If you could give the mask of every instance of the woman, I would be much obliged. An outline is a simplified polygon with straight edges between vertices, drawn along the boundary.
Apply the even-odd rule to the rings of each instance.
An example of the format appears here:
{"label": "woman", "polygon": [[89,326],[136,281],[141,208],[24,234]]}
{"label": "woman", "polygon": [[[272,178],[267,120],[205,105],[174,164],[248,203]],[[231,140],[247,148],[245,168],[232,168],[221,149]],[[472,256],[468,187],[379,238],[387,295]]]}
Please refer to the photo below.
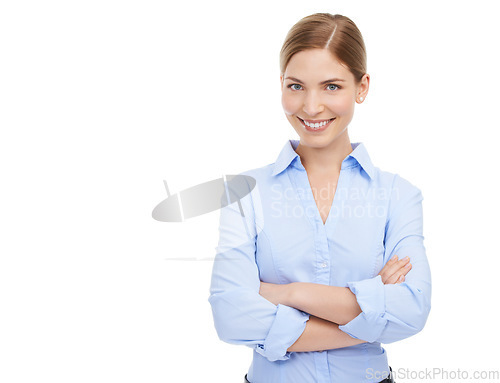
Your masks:
{"label": "woman", "polygon": [[287,118],[301,140],[287,140],[275,163],[242,173],[255,180],[255,187],[237,203],[221,209],[219,243],[213,269],[209,298],[218,335],[225,342],[253,347],[253,360],[244,382],[258,383],[355,382],[392,382],[386,353],[381,344],[401,340],[419,332],[425,324],[430,310],[431,280],[423,240],[421,191],[399,175],[383,171],[373,165],[363,143],[350,143],[348,129],[356,103],[361,104],[367,97],[370,76],[366,73],[366,54],[362,36],[355,24],[347,17],[322,13],[308,16],[299,21],[288,33],[280,54],[282,103]]}

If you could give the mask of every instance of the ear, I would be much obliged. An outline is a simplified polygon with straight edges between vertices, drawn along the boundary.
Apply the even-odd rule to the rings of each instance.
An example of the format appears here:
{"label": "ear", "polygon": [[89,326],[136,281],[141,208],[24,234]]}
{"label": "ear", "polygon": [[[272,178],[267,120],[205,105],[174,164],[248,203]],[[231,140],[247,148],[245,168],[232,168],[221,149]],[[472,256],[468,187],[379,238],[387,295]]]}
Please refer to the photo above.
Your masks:
{"label": "ear", "polygon": [[284,76],[282,73],[280,76],[280,81],[281,91],[283,88]]}
{"label": "ear", "polygon": [[359,100],[361,96],[365,101],[369,89],[370,77],[368,73],[364,74],[358,86],[356,96],[356,102],[360,103],[364,102]]}

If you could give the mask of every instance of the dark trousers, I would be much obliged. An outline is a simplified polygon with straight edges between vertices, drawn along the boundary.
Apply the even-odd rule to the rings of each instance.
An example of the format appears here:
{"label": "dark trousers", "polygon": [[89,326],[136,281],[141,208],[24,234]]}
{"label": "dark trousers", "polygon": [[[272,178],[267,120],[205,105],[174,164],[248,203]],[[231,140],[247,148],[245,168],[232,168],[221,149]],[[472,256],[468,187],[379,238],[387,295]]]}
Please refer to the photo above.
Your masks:
{"label": "dark trousers", "polygon": [[[393,380],[392,373],[392,369],[393,368],[389,367],[390,368],[391,376],[388,378],[387,378],[380,382],[378,383],[397,383]],[[246,376],[245,374],[244,383],[250,383],[247,378],[247,374]]]}

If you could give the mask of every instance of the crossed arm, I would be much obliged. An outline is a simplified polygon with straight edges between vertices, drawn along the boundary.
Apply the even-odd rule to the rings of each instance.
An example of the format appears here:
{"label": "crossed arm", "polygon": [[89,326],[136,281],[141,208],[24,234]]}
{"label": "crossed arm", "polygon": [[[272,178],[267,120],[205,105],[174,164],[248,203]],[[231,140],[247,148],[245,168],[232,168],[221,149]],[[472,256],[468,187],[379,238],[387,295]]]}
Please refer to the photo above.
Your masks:
{"label": "crossed arm", "polygon": [[[329,349],[340,348],[365,343],[364,340],[354,338],[339,329],[339,325],[344,325],[358,316],[362,311],[355,296],[349,288],[310,283],[296,282],[288,284],[276,284],[261,282],[259,294],[276,305],[281,304],[292,307],[310,314],[310,318],[306,324],[305,330],[293,345],[288,348],[288,352],[321,351]],[[405,276],[411,269],[411,264],[408,257],[399,261],[396,254],[384,267],[379,274],[384,284],[392,284],[404,282]]]}
{"label": "crossed arm", "polygon": [[[400,177],[396,177],[393,186],[395,192],[388,209],[384,238],[385,254],[391,257],[377,277],[348,282],[345,288],[308,283],[291,283],[286,285],[263,283],[259,280],[260,273],[256,259],[256,249],[257,227],[263,226],[254,213],[252,200],[246,199],[240,200],[246,214],[229,205],[222,209],[219,229],[220,235],[216,258],[213,267],[209,301],[212,307],[215,327],[220,339],[228,343],[248,345],[270,361],[290,359],[290,352],[305,351],[320,351],[351,346],[366,342],[391,343],[414,335],[423,328],[430,312],[431,286],[431,277],[423,243],[422,196],[419,190]],[[393,254],[410,257],[412,271],[403,269],[402,262],[395,262]]]}

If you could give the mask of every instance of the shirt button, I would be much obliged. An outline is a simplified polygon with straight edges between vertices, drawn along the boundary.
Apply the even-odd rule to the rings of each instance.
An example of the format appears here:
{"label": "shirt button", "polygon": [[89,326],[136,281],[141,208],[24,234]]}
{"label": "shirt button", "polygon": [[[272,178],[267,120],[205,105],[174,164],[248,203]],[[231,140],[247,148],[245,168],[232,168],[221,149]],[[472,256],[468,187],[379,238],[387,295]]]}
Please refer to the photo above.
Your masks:
{"label": "shirt button", "polygon": [[322,268],[326,268],[327,267],[327,263],[325,262],[324,261],[321,265]]}

